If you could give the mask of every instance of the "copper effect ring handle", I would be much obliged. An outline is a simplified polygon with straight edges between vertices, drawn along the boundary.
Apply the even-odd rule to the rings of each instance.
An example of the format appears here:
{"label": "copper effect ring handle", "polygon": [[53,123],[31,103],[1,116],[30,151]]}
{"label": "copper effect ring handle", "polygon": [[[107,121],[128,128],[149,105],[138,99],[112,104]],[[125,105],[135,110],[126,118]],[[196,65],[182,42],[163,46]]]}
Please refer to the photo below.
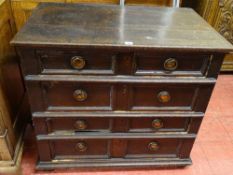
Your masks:
{"label": "copper effect ring handle", "polygon": [[165,91],[162,91],[158,93],[157,98],[159,101],[159,102],[166,103],[170,101],[171,100],[171,96],[170,96],[169,92]]}
{"label": "copper effect ring handle", "polygon": [[86,100],[87,98],[87,94],[84,90],[78,89],[79,90],[75,90],[73,94],[73,96],[76,101],[81,101],[79,102]]}
{"label": "copper effect ring handle", "polygon": [[150,142],[148,145],[148,149],[151,151],[157,151],[159,148],[159,144],[156,142]]}
{"label": "copper effect ring handle", "polygon": [[87,149],[87,144],[84,142],[78,142],[75,147],[76,150],[80,152],[85,152]]}
{"label": "copper effect ring handle", "polygon": [[165,60],[164,65],[164,69],[167,70],[172,71],[176,69],[177,69],[178,65],[178,63],[176,59],[172,58],[169,58]]}
{"label": "copper effect ring handle", "polygon": [[154,119],[152,122],[152,127],[155,129],[159,129],[163,128],[163,123],[161,119]]}
{"label": "copper effect ring handle", "polygon": [[74,123],[74,127],[79,130],[83,130],[87,128],[87,123],[83,120],[78,120]]}
{"label": "copper effect ring handle", "polygon": [[85,62],[84,58],[80,56],[75,56],[71,58],[71,66],[75,69],[79,69],[79,70],[84,68],[86,63]]}

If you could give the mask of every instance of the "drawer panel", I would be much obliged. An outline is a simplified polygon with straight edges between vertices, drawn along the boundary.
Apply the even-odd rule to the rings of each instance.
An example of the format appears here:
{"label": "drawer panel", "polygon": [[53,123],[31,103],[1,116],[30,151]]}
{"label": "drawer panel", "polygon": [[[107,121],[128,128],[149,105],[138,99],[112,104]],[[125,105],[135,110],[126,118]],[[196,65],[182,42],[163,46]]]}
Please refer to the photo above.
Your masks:
{"label": "drawer panel", "polygon": [[126,158],[135,157],[159,157],[177,157],[177,150],[180,143],[181,143],[179,139],[139,139],[135,140],[129,140],[127,143],[127,147]]}
{"label": "drawer panel", "polygon": [[[100,159],[107,158],[105,159],[118,158],[125,158],[123,159],[132,158],[180,158],[181,152],[181,148],[187,146],[186,143],[192,144],[194,140],[187,138],[183,139],[179,138],[156,138],[158,139],[150,138],[136,138],[138,139],[127,138],[123,139],[119,138],[120,139],[70,139],[42,140],[38,141],[39,145],[43,144],[46,147],[51,151],[51,154],[44,157],[50,157],[50,159],[62,160],[67,159]],[[43,161],[43,156],[41,157],[41,161]]]}
{"label": "drawer panel", "polygon": [[153,75],[174,76],[204,76],[205,73],[207,69],[211,55],[203,55],[188,53],[189,54],[181,53],[183,54],[171,53],[172,54],[165,53],[161,53],[157,52],[159,53],[150,53],[152,54],[144,53],[136,53],[135,56],[135,61],[136,67],[135,74],[138,75]]}
{"label": "drawer panel", "polygon": [[[131,86],[131,100],[130,102],[131,110],[164,110],[187,111],[196,110],[195,108],[198,106],[202,105],[204,110],[204,108],[208,102],[208,98],[211,92],[212,88],[212,86],[207,86],[183,84],[157,84],[153,85],[137,85]],[[202,101],[202,95],[205,95],[205,98],[206,102]]]}
{"label": "drawer panel", "polygon": [[99,84],[84,84],[69,82],[62,82],[57,83],[47,84],[45,82],[44,87],[46,91],[45,98],[47,103],[48,109],[49,110],[111,110],[111,91],[112,87],[111,85]]}
{"label": "drawer panel", "polygon": [[91,132],[98,131],[105,131],[110,130],[110,121],[109,119],[101,118],[50,118],[45,121],[47,121],[46,123],[48,127],[48,133],[64,130],[67,131],[67,130],[78,131],[93,131]]}
{"label": "drawer panel", "polygon": [[73,158],[71,157],[80,158],[104,158],[108,157],[108,140],[98,140],[92,139],[94,140],[68,140],[66,141],[62,140],[58,140],[50,142],[51,146],[53,147],[53,151],[55,156],[55,159],[64,158]]}
{"label": "drawer panel", "polygon": [[38,124],[42,121],[43,122],[42,125],[46,125],[47,126],[47,130],[41,133],[49,133],[63,131],[72,131],[76,132],[83,131],[87,132],[104,131],[109,131],[110,129],[111,120],[106,118],[89,118],[85,117],[73,118],[67,118],[61,117],[63,118],[54,118],[38,119],[34,119],[34,122]]}
{"label": "drawer panel", "polygon": [[139,117],[141,118],[130,119],[129,130],[129,132],[183,132],[187,131],[187,128],[191,118],[177,118],[173,117],[165,118],[145,118]]}
{"label": "drawer panel", "polygon": [[36,54],[37,52],[38,61],[40,65],[42,74],[114,74],[115,58],[115,57],[114,53],[106,51],[86,50],[75,51],[65,50],[64,51],[60,50],[54,50],[50,49],[52,50],[37,50]]}

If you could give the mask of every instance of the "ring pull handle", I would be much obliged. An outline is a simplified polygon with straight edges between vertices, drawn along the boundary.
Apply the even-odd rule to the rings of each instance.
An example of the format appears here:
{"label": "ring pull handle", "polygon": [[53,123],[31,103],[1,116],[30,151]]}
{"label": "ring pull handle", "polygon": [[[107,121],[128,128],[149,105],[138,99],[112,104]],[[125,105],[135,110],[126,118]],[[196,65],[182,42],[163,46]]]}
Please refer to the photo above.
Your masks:
{"label": "ring pull handle", "polygon": [[85,152],[87,149],[87,144],[84,142],[78,142],[75,147],[76,150],[80,152]]}
{"label": "ring pull handle", "polygon": [[87,98],[87,94],[84,90],[80,89],[78,89],[74,91],[73,96],[75,100],[81,102],[81,101],[85,101]]}
{"label": "ring pull handle", "polygon": [[80,56],[75,56],[71,58],[71,66],[75,69],[76,69],[80,70],[84,68],[86,63],[85,62],[84,58]]}
{"label": "ring pull handle", "polygon": [[166,103],[170,101],[171,100],[171,96],[170,96],[169,92],[165,91],[162,91],[158,93],[157,97],[158,101],[162,103]]}
{"label": "ring pull handle", "polygon": [[151,151],[157,151],[159,148],[159,144],[156,142],[150,142],[148,145],[148,149]]}
{"label": "ring pull handle", "polygon": [[170,71],[176,70],[178,66],[178,63],[176,59],[172,58],[169,58],[165,60],[164,65],[164,69]]}
{"label": "ring pull handle", "polygon": [[161,119],[154,119],[152,122],[152,127],[155,129],[159,129],[163,128],[163,123]]}
{"label": "ring pull handle", "polygon": [[78,120],[74,123],[74,127],[79,130],[85,130],[87,127],[87,123],[83,120]]}

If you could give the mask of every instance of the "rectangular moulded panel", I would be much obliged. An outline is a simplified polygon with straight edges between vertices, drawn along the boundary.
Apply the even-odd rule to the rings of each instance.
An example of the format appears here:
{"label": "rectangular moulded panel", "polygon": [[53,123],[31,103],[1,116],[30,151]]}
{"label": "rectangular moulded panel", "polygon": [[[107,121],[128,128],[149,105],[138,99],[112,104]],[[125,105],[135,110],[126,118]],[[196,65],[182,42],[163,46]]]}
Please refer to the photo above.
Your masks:
{"label": "rectangular moulded panel", "polygon": [[[131,97],[129,103],[131,110],[136,111],[146,110],[151,111],[189,111],[196,111],[201,112],[205,111],[210,95],[212,91],[213,85],[209,85],[187,84],[164,84],[160,84],[142,85],[134,85],[130,87],[131,89],[130,95]],[[163,98],[167,98],[164,101]],[[205,95],[205,99],[204,96],[202,96]]]}
{"label": "rectangular moulded panel", "polygon": [[107,51],[99,51],[94,49],[90,50],[58,50],[54,49],[40,50],[39,49],[35,51],[36,53],[36,58],[34,59],[38,59],[38,64],[40,65],[42,74],[75,74],[80,75],[91,74],[95,74],[99,75],[104,74],[114,74],[114,70],[116,53]]}
{"label": "rectangular moulded panel", "polygon": [[[68,82],[55,82],[51,83],[42,83],[42,87],[44,99],[47,106],[47,110],[111,110],[111,92],[112,86],[108,84],[87,84]],[[81,98],[79,99],[76,98]]]}
{"label": "rectangular moulded panel", "polygon": [[154,52],[150,53],[135,53],[135,62],[136,66],[135,73],[137,75],[162,76],[181,76],[204,77],[210,62],[211,56],[211,55],[187,53],[167,53]]}

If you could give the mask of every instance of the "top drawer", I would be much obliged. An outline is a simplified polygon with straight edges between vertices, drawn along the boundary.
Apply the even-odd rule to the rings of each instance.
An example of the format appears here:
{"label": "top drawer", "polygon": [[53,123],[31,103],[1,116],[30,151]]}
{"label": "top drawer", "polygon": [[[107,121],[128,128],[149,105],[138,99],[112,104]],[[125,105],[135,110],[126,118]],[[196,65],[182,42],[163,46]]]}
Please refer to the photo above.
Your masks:
{"label": "top drawer", "polygon": [[61,74],[66,75],[131,75],[142,76],[187,77],[216,77],[221,65],[222,59],[221,55],[214,55],[202,53],[178,52],[163,52],[155,50],[153,51],[140,51],[100,49],[77,49],[39,48],[35,50],[27,48],[20,48],[22,67],[24,74],[25,75],[52,74],[57,75]]}
{"label": "top drawer", "polygon": [[37,50],[36,52],[37,58],[41,68],[41,73],[46,74],[93,74],[91,75],[100,74],[108,74],[112,75],[114,72],[114,68],[115,56],[112,52],[92,50],[82,50],[78,51],[64,50]]}
{"label": "top drawer", "polygon": [[211,59],[211,55],[206,55],[187,53],[150,53],[152,54],[148,53],[144,52],[146,53],[136,53],[135,56],[135,71],[134,71],[136,75],[147,75],[151,76],[155,75],[168,76],[204,76],[206,72]]}

